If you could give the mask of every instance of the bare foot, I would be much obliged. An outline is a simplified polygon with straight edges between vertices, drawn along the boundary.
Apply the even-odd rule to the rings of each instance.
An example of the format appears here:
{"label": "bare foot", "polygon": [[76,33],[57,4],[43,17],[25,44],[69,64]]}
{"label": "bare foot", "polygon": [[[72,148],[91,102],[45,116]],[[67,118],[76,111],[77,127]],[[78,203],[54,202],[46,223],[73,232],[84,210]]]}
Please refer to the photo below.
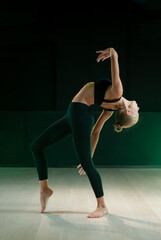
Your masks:
{"label": "bare foot", "polygon": [[88,218],[99,218],[107,214],[108,214],[108,210],[107,207],[97,207],[95,211],[88,215]]}
{"label": "bare foot", "polygon": [[53,193],[53,191],[49,188],[45,189],[47,190],[41,192],[40,195],[41,210],[40,213],[43,213],[46,207],[47,202],[49,198]]}

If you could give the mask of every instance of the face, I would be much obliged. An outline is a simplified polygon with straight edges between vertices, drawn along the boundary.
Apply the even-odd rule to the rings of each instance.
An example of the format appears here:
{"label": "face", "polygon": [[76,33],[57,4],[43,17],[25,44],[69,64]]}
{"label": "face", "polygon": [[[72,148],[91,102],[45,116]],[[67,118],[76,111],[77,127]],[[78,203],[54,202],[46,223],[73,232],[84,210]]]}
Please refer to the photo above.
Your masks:
{"label": "face", "polygon": [[[136,102],[137,101],[130,101],[130,104],[128,106],[128,113],[127,114],[129,115],[133,115],[134,119],[136,119],[136,121],[137,121],[139,117],[139,113],[138,112],[140,108],[138,106]],[[125,128],[129,128],[129,126],[124,126],[126,125],[122,126]]]}
{"label": "face", "polygon": [[137,101],[131,101],[131,102],[128,107],[129,107],[131,113],[134,114],[138,115],[138,112],[140,108],[138,106],[136,102]]}

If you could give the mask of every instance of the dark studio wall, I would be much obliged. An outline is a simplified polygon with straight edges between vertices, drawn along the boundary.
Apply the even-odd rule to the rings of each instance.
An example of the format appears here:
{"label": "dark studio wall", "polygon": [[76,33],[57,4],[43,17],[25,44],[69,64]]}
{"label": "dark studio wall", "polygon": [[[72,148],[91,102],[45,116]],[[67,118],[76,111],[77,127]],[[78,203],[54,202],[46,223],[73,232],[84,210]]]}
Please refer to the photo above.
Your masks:
{"label": "dark studio wall", "polygon": [[[38,1],[18,4],[7,1],[1,2],[0,9],[1,16],[0,21],[0,77],[1,81],[0,96],[1,134],[0,166],[34,166],[33,159],[29,147],[30,142],[35,138],[47,127],[56,120],[63,116],[71,100],[84,84],[90,81],[94,81],[101,76],[111,76],[109,59],[102,63],[96,63],[96,55],[95,51],[109,47],[113,47],[117,50],[119,57],[120,75],[124,89],[124,96],[129,100],[136,100],[140,108],[140,122],[134,127],[120,134],[114,132],[112,127],[113,117],[105,124],[94,158],[97,166],[154,165],[160,165],[159,154],[159,146],[161,99],[160,89],[161,85],[161,69],[160,65],[161,41],[161,8],[156,1],[145,1],[141,2],[133,0],[129,1],[108,1],[108,10],[105,6],[105,1],[101,1],[98,5],[94,4],[90,7],[82,4],[74,5],[75,9],[71,10],[71,2],[63,6],[63,12],[60,4],[43,4]],[[49,166],[72,166],[78,163],[74,154],[71,138],[67,138],[47,149],[47,156],[50,160]],[[111,155],[107,150],[106,140],[110,138],[110,145]],[[156,147],[150,149],[151,141],[156,137]],[[101,112],[92,110],[96,121]],[[127,144],[129,149],[127,154],[122,150]],[[130,157],[134,147],[136,156]],[[54,161],[54,154],[59,161]],[[144,136],[148,136],[144,144]],[[116,147],[115,142],[119,151],[115,151]],[[129,137],[132,142],[128,142]]]}

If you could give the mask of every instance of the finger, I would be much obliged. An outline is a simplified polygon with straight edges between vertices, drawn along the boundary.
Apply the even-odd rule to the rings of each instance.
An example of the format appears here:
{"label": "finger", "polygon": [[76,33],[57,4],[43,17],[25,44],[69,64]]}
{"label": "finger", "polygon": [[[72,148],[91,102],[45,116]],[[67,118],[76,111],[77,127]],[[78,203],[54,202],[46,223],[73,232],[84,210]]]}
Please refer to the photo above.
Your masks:
{"label": "finger", "polygon": [[110,54],[107,55],[106,53],[106,57],[105,55],[102,59],[103,62],[106,58],[107,60],[110,56]]}
{"label": "finger", "polygon": [[82,165],[80,164],[76,167],[78,168]]}
{"label": "finger", "polygon": [[98,50],[100,51],[96,51],[96,53],[102,53],[104,51],[102,50]]}
{"label": "finger", "polygon": [[99,62],[103,57],[103,55],[101,53],[97,58],[97,62]]}
{"label": "finger", "polygon": [[79,173],[82,173],[83,171],[82,167],[79,171]]}
{"label": "finger", "polygon": [[102,57],[105,55],[102,53],[100,53],[97,58]]}
{"label": "finger", "polygon": [[82,175],[84,171],[83,168],[82,170],[81,168],[80,175]]}
{"label": "finger", "polygon": [[82,175],[84,171],[82,167],[80,170],[80,175]]}
{"label": "finger", "polygon": [[81,172],[79,172],[79,175],[81,175]]}
{"label": "finger", "polygon": [[103,58],[101,57],[99,58],[97,58],[97,62],[101,62],[99,61]]}
{"label": "finger", "polygon": [[83,175],[87,174],[86,173],[83,169]]}

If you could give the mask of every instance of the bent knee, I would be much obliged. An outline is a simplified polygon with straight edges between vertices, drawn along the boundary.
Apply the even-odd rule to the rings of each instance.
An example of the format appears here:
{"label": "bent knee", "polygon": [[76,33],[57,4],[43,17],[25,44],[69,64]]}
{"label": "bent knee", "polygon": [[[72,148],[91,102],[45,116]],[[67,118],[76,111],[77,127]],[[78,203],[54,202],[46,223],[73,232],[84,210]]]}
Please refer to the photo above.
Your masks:
{"label": "bent knee", "polygon": [[34,141],[30,143],[30,151],[34,152],[34,151],[38,150],[38,145],[36,141]]}

